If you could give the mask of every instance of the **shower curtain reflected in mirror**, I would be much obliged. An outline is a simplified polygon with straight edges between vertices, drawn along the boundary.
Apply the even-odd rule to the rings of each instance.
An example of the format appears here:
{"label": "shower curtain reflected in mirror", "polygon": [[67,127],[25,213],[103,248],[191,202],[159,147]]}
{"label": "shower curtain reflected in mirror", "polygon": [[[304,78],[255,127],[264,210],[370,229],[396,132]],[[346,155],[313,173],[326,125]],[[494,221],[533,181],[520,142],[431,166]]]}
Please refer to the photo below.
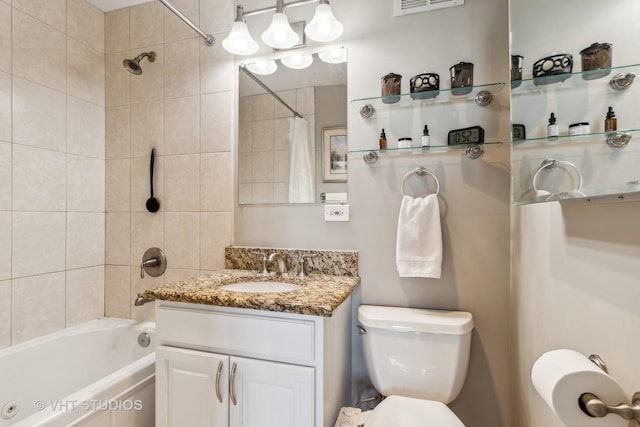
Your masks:
{"label": "shower curtain reflected in mirror", "polygon": [[289,197],[289,203],[313,203],[315,190],[314,162],[313,155],[315,148],[310,145],[312,140],[309,133],[309,126],[306,118],[293,117],[289,119],[290,123],[289,135],[290,153]]}

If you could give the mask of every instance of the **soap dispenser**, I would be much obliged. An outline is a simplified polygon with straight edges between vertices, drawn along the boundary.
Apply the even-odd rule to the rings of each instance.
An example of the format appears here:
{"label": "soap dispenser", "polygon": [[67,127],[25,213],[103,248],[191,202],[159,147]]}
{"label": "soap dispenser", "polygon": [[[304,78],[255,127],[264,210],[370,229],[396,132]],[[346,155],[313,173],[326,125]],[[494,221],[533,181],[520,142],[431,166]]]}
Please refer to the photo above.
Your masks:
{"label": "soap dispenser", "polygon": [[423,130],[423,134],[421,138],[421,145],[423,149],[428,148],[430,145],[430,139],[428,127],[425,123],[425,125]]}
{"label": "soap dispenser", "polygon": [[559,134],[559,128],[556,122],[556,118],[554,112],[551,112],[548,123],[547,129],[547,133],[548,139],[557,139]]}
{"label": "soap dispenser", "polygon": [[613,110],[611,106],[608,107],[608,112],[607,112],[604,124],[605,132],[609,132],[616,131],[617,129],[617,119]]}

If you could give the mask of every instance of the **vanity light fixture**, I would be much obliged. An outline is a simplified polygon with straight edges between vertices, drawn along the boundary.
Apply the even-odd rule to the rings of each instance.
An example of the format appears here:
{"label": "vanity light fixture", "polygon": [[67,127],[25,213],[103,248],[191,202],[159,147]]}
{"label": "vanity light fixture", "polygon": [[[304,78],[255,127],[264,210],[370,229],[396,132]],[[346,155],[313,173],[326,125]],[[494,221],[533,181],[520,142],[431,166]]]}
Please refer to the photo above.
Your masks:
{"label": "vanity light fixture", "polygon": [[262,34],[262,39],[264,43],[273,48],[280,49],[286,49],[291,48],[297,44],[299,40],[299,36],[291,27],[287,17],[284,13],[284,0],[277,0],[276,7],[276,12],[273,17],[270,26]]}
{"label": "vanity light fixture", "polygon": [[251,36],[248,30],[246,22],[245,24],[243,7],[238,4],[237,9],[236,19],[228,36],[222,42],[223,48],[234,55],[251,55],[258,51],[258,44]]}
{"label": "vanity light fixture", "polygon": [[323,61],[330,64],[336,64],[343,63],[347,61],[347,51],[344,47],[340,47],[342,48],[332,49],[327,51],[319,52],[318,57]]}
{"label": "vanity light fixture", "polygon": [[252,73],[262,75],[269,75],[274,73],[278,69],[276,62],[272,60],[266,61],[260,61],[250,64],[245,65]]}
{"label": "vanity light fixture", "polygon": [[342,35],[344,28],[343,24],[336,19],[329,4],[329,0],[320,0],[320,3],[317,7],[314,16],[304,30],[306,35],[312,40],[320,42],[327,42],[335,40]]}
{"label": "vanity light fixture", "polygon": [[258,45],[251,36],[244,18],[265,13],[275,12],[270,25],[262,34],[262,42],[275,49],[288,49],[302,46],[300,39],[303,33],[301,28],[298,33],[292,28],[287,17],[284,12],[285,8],[301,6],[318,2],[314,16],[304,30],[304,35],[317,42],[326,42],[335,40],[342,34],[344,27],[334,16],[328,0],[298,0],[285,4],[283,0],[276,0],[276,6],[257,9],[252,11],[244,12],[242,6],[238,5],[236,19],[228,36],[222,43],[224,49],[235,55],[249,55],[255,53],[258,49]]}
{"label": "vanity light fixture", "polygon": [[313,58],[311,54],[306,54],[304,55],[297,55],[280,59],[283,65],[289,68],[294,69],[304,69],[310,66],[313,62]]}

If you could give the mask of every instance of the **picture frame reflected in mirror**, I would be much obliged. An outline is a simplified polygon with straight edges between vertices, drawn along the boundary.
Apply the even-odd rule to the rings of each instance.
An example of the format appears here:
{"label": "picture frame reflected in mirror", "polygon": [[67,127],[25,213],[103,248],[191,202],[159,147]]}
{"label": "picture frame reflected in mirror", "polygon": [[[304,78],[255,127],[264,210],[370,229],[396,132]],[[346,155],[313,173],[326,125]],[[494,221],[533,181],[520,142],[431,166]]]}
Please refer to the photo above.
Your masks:
{"label": "picture frame reflected in mirror", "polygon": [[322,147],[323,159],[322,157],[323,182],[347,182],[348,160],[347,127],[322,128]]}

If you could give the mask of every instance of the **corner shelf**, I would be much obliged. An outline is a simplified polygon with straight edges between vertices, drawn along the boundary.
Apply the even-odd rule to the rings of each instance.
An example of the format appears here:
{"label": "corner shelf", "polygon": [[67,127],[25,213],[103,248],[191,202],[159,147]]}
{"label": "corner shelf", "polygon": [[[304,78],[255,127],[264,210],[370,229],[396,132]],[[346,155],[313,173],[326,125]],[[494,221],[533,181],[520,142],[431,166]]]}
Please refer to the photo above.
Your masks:
{"label": "corner shelf", "polygon": [[[360,108],[367,104],[371,104],[375,108],[396,108],[409,107],[417,105],[448,103],[456,101],[468,101],[475,100],[477,96],[483,92],[487,92],[492,96],[501,92],[506,84],[501,82],[495,83],[476,85],[467,88],[472,90],[465,95],[456,95],[452,93],[452,89],[440,89],[435,97],[424,99],[412,99],[411,96],[417,94],[405,93],[393,96],[400,98],[397,102],[391,103],[386,103],[383,101],[391,97],[381,97],[383,96],[360,98],[354,99],[350,101],[353,107]],[[421,94],[426,94],[426,91]]]}

